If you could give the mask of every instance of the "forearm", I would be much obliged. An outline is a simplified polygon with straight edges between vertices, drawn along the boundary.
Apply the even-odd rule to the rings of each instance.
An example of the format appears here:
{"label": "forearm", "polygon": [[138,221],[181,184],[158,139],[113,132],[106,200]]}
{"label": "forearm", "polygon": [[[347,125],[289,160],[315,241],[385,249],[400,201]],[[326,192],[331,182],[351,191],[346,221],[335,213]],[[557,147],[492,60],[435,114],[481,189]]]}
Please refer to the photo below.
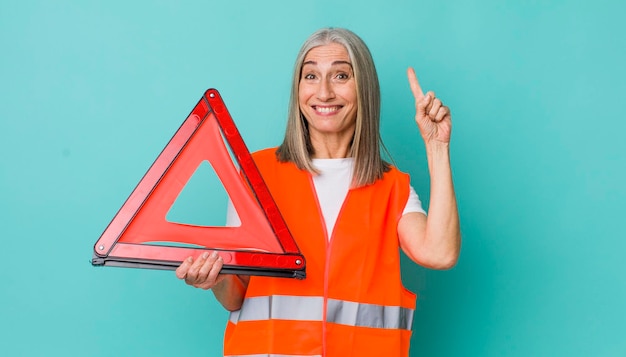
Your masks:
{"label": "forearm", "polygon": [[235,311],[240,309],[243,303],[249,279],[249,276],[244,276],[225,274],[219,283],[218,283],[211,289],[213,292],[217,300],[229,311]]}
{"label": "forearm", "polygon": [[433,260],[445,268],[453,267],[458,258],[461,244],[458,209],[455,195],[450,162],[449,147],[448,143],[429,143],[426,147],[430,177],[431,192],[424,242],[424,247]]}

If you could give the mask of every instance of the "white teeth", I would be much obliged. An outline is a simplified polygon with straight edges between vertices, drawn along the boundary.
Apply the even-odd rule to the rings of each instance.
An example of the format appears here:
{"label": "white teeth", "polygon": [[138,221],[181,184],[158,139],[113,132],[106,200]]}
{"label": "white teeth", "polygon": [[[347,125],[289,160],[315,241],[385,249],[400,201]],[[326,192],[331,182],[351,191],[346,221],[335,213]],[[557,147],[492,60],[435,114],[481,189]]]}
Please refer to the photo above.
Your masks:
{"label": "white teeth", "polygon": [[316,107],[315,110],[320,113],[325,114],[337,111],[340,108],[336,107]]}

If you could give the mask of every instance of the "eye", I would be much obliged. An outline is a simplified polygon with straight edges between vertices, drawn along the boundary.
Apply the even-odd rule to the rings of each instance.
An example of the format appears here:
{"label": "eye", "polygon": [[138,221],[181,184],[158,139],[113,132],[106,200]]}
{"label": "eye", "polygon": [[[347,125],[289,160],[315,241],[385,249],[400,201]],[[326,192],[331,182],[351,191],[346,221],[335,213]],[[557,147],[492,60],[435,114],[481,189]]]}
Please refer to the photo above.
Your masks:
{"label": "eye", "polygon": [[312,80],[316,78],[314,74],[308,73],[310,74],[305,74],[303,75],[303,79],[310,80]]}
{"label": "eye", "polygon": [[349,75],[346,73],[338,73],[336,76],[337,79],[341,80],[345,80],[349,79]]}

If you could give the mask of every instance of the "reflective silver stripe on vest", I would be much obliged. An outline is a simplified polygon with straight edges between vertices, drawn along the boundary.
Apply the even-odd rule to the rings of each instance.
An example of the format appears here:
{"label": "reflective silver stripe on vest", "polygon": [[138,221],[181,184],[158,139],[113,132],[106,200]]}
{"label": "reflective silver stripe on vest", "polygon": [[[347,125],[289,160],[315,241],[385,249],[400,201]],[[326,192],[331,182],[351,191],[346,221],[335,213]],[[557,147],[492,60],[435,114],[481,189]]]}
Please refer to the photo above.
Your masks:
{"label": "reflective silver stripe on vest", "polygon": [[230,314],[230,321],[236,323],[239,321],[249,321],[273,319],[309,321],[322,321],[323,317],[323,297],[292,296],[274,295],[272,296],[267,296],[247,298],[244,301],[241,309]]}
{"label": "reflective silver stripe on vest", "polygon": [[227,355],[223,357],[321,357],[321,355],[293,355],[273,354],[251,354],[247,355]]}
{"label": "reflective silver stripe on vest", "polygon": [[414,310],[397,306],[389,306],[352,302],[332,299],[328,299],[327,306],[327,321],[339,324],[362,327],[380,328],[387,329],[400,329],[411,330]]}
{"label": "reflective silver stripe on vest", "polygon": [[[323,321],[323,297],[292,296],[274,295],[268,296],[246,298],[241,309],[237,311],[231,312],[229,320],[235,324],[240,321],[252,321],[274,319],[305,321]],[[414,310],[397,306],[388,306],[331,299],[327,299],[326,321],[339,324],[362,327],[411,330],[412,326]]]}

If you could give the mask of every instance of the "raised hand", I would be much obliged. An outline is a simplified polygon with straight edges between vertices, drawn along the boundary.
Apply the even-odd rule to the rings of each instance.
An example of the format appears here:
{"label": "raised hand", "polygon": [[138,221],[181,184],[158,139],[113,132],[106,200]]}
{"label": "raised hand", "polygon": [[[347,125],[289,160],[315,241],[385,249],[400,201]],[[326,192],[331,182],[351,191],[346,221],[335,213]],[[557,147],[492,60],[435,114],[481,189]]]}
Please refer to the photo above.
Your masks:
{"label": "raised hand", "polygon": [[437,142],[446,144],[450,142],[451,128],[451,116],[449,108],[443,105],[440,99],[436,98],[435,93],[430,91],[424,95],[413,68],[408,67],[407,74],[411,90],[415,99],[416,111],[415,119],[423,139],[426,145]]}

